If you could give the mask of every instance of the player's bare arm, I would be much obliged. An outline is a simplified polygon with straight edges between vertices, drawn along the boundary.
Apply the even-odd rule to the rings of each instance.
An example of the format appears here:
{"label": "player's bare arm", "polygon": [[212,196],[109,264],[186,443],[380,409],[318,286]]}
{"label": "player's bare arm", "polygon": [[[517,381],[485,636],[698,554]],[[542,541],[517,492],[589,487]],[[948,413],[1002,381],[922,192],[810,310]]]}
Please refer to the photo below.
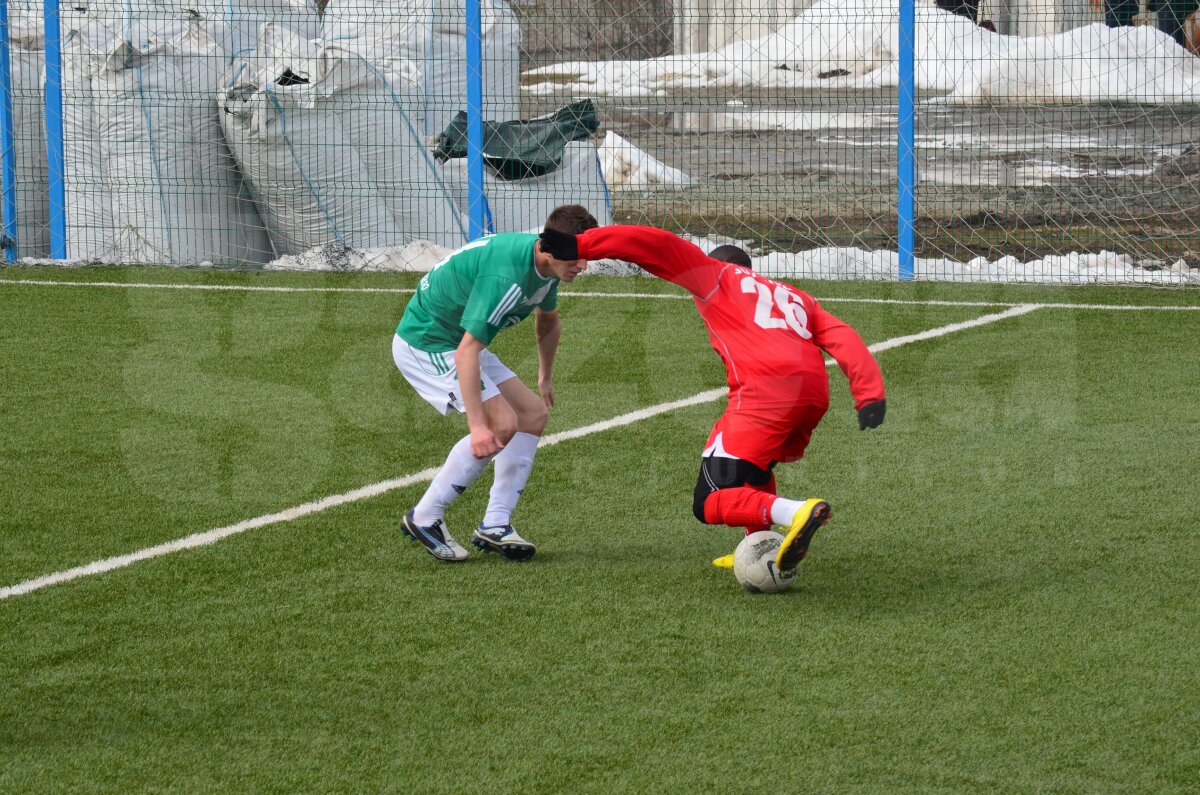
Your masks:
{"label": "player's bare arm", "polygon": [[482,401],[480,369],[479,357],[486,345],[468,332],[464,332],[463,338],[455,352],[455,362],[465,411],[471,438],[471,453],[477,458],[483,458],[499,451],[504,445],[488,424]]}
{"label": "player's bare arm", "polygon": [[557,310],[546,312],[538,309],[535,315],[535,330],[539,357],[538,390],[547,409],[552,408],[556,400],[552,376],[553,364],[561,333],[561,325]]}

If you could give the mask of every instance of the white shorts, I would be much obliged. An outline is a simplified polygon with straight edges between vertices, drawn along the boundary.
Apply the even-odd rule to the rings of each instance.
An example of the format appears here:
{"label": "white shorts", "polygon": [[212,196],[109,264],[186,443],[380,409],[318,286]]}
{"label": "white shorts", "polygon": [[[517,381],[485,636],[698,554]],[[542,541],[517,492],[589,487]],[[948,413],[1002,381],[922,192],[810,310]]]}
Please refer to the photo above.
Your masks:
{"label": "white shorts", "polygon": [[[423,399],[444,415],[449,415],[452,411],[465,412],[455,364],[454,351],[439,353],[423,351],[410,345],[398,335],[394,335],[392,349],[394,362],[406,379]],[[498,384],[515,377],[515,373],[505,365],[490,350],[484,349],[480,355],[481,385],[482,400],[487,400],[500,394]]]}

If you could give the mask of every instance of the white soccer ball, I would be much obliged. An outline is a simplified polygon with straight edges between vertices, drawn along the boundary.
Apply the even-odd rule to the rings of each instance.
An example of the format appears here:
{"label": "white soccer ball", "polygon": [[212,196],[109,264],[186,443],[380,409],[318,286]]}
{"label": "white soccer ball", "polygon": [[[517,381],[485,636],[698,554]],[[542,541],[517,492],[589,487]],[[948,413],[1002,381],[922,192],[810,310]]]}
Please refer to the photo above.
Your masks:
{"label": "white soccer ball", "polygon": [[747,590],[754,593],[776,593],[786,590],[795,578],[796,569],[781,573],[776,567],[775,559],[784,536],[777,532],[768,530],[748,534],[735,549],[733,570],[735,578]]}

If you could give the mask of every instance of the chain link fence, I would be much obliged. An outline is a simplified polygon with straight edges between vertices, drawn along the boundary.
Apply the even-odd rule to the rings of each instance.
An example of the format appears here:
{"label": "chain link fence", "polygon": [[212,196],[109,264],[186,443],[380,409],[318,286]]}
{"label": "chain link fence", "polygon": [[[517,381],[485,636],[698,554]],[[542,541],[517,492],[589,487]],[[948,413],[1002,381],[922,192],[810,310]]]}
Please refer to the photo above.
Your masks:
{"label": "chain link fence", "polygon": [[[1200,283],[1200,77],[1194,0],[1103,4],[1096,0],[944,0],[940,2],[841,0],[478,0],[485,209],[484,231],[536,229],[553,205],[579,201],[604,221],[657,225],[703,241],[743,243],[775,276],[897,279],[906,245],[896,231],[910,222],[917,279]],[[395,0],[385,6],[364,0],[78,1],[70,5],[18,0],[7,5],[10,74],[3,210],[8,258],[310,268],[425,268],[472,235],[472,179],[465,154],[471,6],[462,0]],[[905,184],[898,152],[914,157],[913,217],[898,215]],[[904,137],[898,98],[907,84],[916,102],[911,138]],[[906,10],[914,20],[911,35],[900,24]]]}

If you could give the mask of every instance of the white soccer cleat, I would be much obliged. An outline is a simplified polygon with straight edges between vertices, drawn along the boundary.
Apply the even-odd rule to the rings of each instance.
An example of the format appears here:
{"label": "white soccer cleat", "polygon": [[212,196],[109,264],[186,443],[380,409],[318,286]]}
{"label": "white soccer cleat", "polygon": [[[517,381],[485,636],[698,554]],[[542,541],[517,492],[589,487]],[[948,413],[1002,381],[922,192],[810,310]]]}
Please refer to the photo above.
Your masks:
{"label": "white soccer cleat", "polygon": [[440,560],[448,562],[458,562],[468,559],[468,551],[457,543],[450,534],[443,520],[438,520],[431,525],[425,526],[416,524],[413,518],[413,511],[409,511],[402,519],[401,530],[404,535],[417,541],[432,555]]}
{"label": "white soccer cleat", "polygon": [[505,525],[493,527],[485,527],[481,525],[473,532],[472,545],[485,552],[498,552],[503,559],[514,561],[525,561],[530,559],[536,554],[536,545],[522,538],[511,525]]}

